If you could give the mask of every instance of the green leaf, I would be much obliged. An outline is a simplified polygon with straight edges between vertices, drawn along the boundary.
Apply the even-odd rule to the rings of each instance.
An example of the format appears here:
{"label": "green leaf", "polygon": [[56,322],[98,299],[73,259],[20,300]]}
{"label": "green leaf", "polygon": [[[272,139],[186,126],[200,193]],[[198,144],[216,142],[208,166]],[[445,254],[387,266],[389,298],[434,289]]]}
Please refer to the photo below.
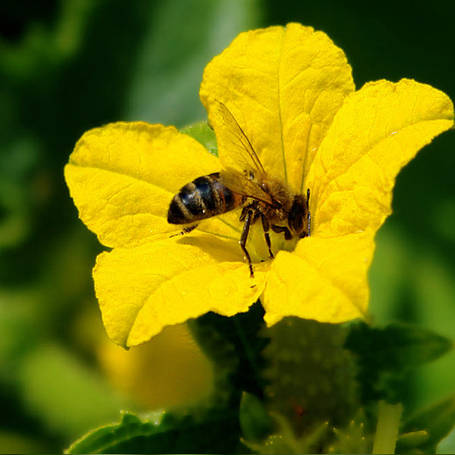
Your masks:
{"label": "green leaf", "polygon": [[364,323],[360,323],[352,326],[345,345],[350,350],[357,356],[358,364],[358,379],[362,387],[362,393],[364,401],[384,399],[390,402],[400,401],[400,394],[403,388],[406,375],[411,369],[438,358],[454,347],[451,340],[427,330],[417,327],[404,324],[391,324],[384,328],[373,328]]}
{"label": "green leaf", "polygon": [[189,135],[195,139],[199,142],[212,154],[216,156],[218,155],[217,148],[217,144],[215,134],[213,130],[209,127],[207,121],[202,121],[193,124],[181,129],[181,132]]}
{"label": "green leaf", "polygon": [[[417,413],[404,423],[402,429],[402,436],[398,439],[397,446],[397,453],[404,453],[409,452],[409,448],[418,449],[423,453],[435,453],[438,444],[455,426],[455,395],[452,396],[429,407]],[[412,439],[410,435],[415,435]]]}
{"label": "green leaf", "polygon": [[238,436],[238,425],[237,416],[225,410],[212,409],[192,414],[155,413],[152,417],[142,419],[129,412],[124,413],[120,423],[109,425],[93,430],[70,446],[66,453],[186,453],[191,452],[212,453],[233,452],[238,451],[241,447]]}
{"label": "green leaf", "polygon": [[244,392],[241,400],[239,417],[241,429],[244,437],[247,441],[259,441],[265,438],[267,434],[271,432],[273,425],[272,420],[262,402],[259,398],[254,395]]}

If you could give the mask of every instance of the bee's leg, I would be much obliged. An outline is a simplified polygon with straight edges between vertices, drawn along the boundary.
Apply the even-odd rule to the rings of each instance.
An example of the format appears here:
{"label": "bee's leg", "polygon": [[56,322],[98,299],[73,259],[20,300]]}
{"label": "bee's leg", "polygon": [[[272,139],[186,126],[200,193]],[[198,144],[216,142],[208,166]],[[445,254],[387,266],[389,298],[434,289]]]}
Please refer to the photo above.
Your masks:
{"label": "bee's leg", "polygon": [[310,190],[308,187],[307,192],[306,204],[307,214],[307,236],[310,236],[311,232],[311,216],[309,208]]}
{"label": "bee's leg", "polygon": [[245,221],[247,215],[250,210],[252,210],[255,212],[254,215],[254,220],[253,218],[252,223],[253,225],[258,216],[257,209],[256,211],[257,205],[256,201],[253,201],[253,202],[243,207],[241,214],[238,220],[242,222]]}
{"label": "bee's leg", "polygon": [[279,233],[284,233],[285,239],[288,240],[292,239],[292,235],[289,229],[285,226],[272,225],[271,228],[274,232]]}
{"label": "bee's leg", "polygon": [[274,258],[273,251],[272,253],[271,246],[271,241],[269,233],[270,225],[268,219],[262,214],[261,213],[262,224],[264,232],[264,235],[269,252],[270,256],[270,258]]}
{"label": "bee's leg", "polygon": [[250,256],[246,248],[246,243],[248,236],[250,226],[255,212],[252,208],[249,208],[245,216],[245,221],[242,232],[240,242],[239,240],[240,246],[246,257],[248,262],[250,273],[250,275],[253,279],[254,275],[253,268]]}
{"label": "bee's leg", "polygon": [[184,235],[188,233],[189,233],[195,229],[198,225],[196,225],[198,224],[186,227],[184,227],[179,233],[171,235],[169,238],[175,237],[177,236]]}
{"label": "bee's leg", "polygon": [[250,206],[247,206],[243,207],[241,214],[239,218],[240,223],[241,222],[245,221],[247,214],[251,207]]}

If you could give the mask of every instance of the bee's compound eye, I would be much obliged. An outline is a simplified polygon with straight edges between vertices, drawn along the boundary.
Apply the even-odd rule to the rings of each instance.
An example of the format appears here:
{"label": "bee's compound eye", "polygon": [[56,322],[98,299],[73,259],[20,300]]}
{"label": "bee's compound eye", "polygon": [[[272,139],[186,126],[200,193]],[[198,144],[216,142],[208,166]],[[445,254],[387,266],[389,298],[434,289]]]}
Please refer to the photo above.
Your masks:
{"label": "bee's compound eye", "polygon": [[306,215],[306,209],[304,201],[301,196],[295,196],[291,209],[289,213],[288,220],[289,226],[294,233],[300,236],[304,229],[304,219]]}

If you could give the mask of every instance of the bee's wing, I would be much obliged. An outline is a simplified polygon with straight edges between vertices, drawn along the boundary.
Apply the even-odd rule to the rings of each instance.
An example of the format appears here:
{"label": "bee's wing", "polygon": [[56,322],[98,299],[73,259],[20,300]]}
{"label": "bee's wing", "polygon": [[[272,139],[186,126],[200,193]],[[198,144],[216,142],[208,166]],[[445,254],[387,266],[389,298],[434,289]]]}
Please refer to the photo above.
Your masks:
{"label": "bee's wing", "polygon": [[246,134],[226,105],[220,101],[214,100],[210,114],[210,118],[213,124],[223,128],[223,135],[218,138],[218,143],[220,159],[222,164],[225,169],[234,169],[241,172],[252,173],[257,177],[265,175],[265,172],[261,162]]}
{"label": "bee's wing", "polygon": [[260,185],[243,174],[232,169],[221,170],[221,178],[224,185],[232,191],[241,195],[265,202],[271,204],[273,203],[271,196],[261,189]]}

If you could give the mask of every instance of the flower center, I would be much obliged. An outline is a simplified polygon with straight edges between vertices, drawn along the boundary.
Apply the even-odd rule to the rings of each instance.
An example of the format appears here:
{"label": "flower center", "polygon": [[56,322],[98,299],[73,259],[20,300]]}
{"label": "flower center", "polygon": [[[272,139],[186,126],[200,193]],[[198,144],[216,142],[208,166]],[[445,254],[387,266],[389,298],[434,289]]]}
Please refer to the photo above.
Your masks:
{"label": "flower center", "polygon": [[[251,257],[253,263],[263,262],[271,259],[266,240],[264,230],[260,221],[251,227],[247,242],[246,247]],[[294,237],[290,240],[286,240],[283,233],[276,233],[270,230],[269,233],[271,245],[271,249],[274,256],[281,250],[292,252],[294,250],[299,239]]]}

